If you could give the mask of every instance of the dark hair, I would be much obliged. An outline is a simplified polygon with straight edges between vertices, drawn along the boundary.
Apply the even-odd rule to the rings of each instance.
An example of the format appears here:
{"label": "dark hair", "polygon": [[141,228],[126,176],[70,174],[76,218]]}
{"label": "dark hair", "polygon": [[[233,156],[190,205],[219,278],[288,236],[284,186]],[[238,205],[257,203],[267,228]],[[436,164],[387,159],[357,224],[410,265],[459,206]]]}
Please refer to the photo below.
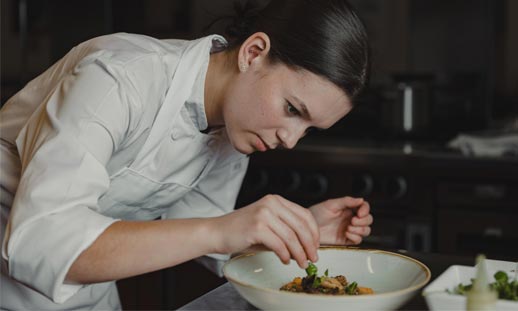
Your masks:
{"label": "dark hair", "polygon": [[271,44],[270,57],[273,62],[280,61],[288,66],[305,69],[318,75],[322,76],[341,88],[347,95],[353,98],[363,89],[367,82],[370,68],[370,51],[367,34],[364,26],[352,7],[346,0],[272,0],[262,9],[257,2],[250,1],[244,2],[236,2],[235,7],[237,15],[226,29],[226,36],[229,41],[230,48],[240,45],[247,37],[256,32],[264,32],[269,36]]}

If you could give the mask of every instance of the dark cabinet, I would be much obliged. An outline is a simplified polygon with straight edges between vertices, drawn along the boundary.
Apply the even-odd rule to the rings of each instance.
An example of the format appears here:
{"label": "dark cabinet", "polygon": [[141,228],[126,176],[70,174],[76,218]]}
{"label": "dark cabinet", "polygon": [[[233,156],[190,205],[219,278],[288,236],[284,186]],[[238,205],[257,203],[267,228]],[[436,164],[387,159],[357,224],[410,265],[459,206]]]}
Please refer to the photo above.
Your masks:
{"label": "dark cabinet", "polygon": [[480,253],[491,254],[496,257],[507,256],[518,257],[518,248],[514,246],[518,244],[518,184],[516,180],[517,175],[505,174],[496,179],[482,180],[463,180],[445,181],[439,184],[437,190],[438,203],[437,208],[438,247],[442,252],[453,253],[469,254]]}
{"label": "dark cabinet", "polygon": [[439,210],[437,223],[438,229],[438,248],[445,253],[470,254],[482,253],[487,254],[493,258],[518,258],[518,231],[517,227],[518,223],[518,216],[514,213],[505,212],[497,213],[490,213],[481,211],[451,210],[444,210]]}
{"label": "dark cabinet", "polygon": [[219,277],[193,260],[174,267],[118,281],[117,284],[121,301],[124,310],[174,310],[184,305],[198,297],[223,284],[227,280]]}
{"label": "dark cabinet", "polygon": [[421,148],[409,148],[394,146],[379,146],[360,148],[356,146],[321,144],[302,144],[294,150],[280,150],[252,156],[250,166],[241,191],[238,206],[247,204],[268,193],[276,193],[306,207],[328,198],[348,195],[365,197],[370,203],[375,220],[371,235],[364,240],[363,247],[399,248],[414,251],[473,254],[483,252],[489,257],[516,256],[516,250],[510,245],[516,245],[518,234],[518,158],[485,158],[467,157],[447,149]]}

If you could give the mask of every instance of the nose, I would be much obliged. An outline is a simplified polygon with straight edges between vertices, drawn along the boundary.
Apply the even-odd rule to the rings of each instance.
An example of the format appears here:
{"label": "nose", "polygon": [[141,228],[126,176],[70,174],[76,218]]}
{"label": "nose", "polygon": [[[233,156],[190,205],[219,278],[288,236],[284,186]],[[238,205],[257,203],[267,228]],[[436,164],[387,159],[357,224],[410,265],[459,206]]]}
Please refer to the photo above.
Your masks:
{"label": "nose", "polygon": [[300,138],[304,137],[305,130],[302,126],[299,130],[299,128],[290,128],[292,129],[285,128],[281,128],[277,131],[277,135],[281,143],[284,148],[291,149],[295,147]]}

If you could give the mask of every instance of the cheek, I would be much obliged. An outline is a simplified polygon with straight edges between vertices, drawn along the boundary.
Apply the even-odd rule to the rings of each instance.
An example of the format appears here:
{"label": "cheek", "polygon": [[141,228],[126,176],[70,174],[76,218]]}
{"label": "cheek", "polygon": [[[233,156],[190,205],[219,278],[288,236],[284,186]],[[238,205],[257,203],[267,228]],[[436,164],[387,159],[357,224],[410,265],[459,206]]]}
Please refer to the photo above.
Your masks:
{"label": "cheek", "polygon": [[231,93],[229,93],[224,105],[223,109],[223,113],[225,125],[230,128],[234,127],[238,124],[242,123],[242,119],[247,117],[246,111],[247,99],[247,90],[239,86],[241,85],[236,85],[233,89]]}
{"label": "cheek", "polygon": [[254,81],[240,81],[236,86],[231,96],[225,111],[227,126],[232,126],[251,131],[271,127],[278,122],[283,112],[283,106],[279,102],[280,96],[276,95],[274,86],[268,85],[267,81],[263,80],[256,80]]}
{"label": "cheek", "polygon": [[250,110],[253,111],[256,118],[264,120],[264,122],[273,121],[279,118],[283,115],[283,105],[281,102],[281,96],[276,94],[276,90],[272,87],[267,87],[262,89],[258,89],[254,96],[249,98],[250,102],[253,106],[249,107]]}
{"label": "cheek", "polygon": [[259,127],[266,127],[275,120],[277,114],[274,110],[271,99],[266,96],[259,94],[254,94],[253,96],[249,96],[241,101],[241,105],[239,108],[240,115],[236,117],[240,118],[240,123],[242,123],[244,127],[256,128]]}
{"label": "cheek", "polygon": [[255,118],[263,120],[271,120],[274,115],[271,102],[272,103],[271,99],[265,96],[260,96],[262,97],[256,97],[254,101],[253,99],[254,105],[255,106],[251,107],[250,106],[251,110],[253,110]]}

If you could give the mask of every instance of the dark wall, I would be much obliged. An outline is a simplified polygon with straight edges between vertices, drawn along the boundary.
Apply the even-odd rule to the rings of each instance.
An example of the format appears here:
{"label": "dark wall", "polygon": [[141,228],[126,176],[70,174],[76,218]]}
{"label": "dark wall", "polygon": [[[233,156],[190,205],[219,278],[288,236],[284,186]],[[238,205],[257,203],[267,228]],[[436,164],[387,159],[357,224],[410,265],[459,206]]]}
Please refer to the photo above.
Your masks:
{"label": "dark wall", "polygon": [[[445,140],[460,132],[502,127],[518,116],[518,61],[511,57],[518,52],[518,5],[513,0],[448,0],[430,1],[408,0],[351,0],[366,23],[371,38],[373,54],[372,77],[370,87],[358,101],[361,105],[324,135],[335,137],[378,139],[399,139],[397,131],[392,131],[395,121],[393,115],[398,103],[397,84],[398,78],[416,79],[423,76],[431,77],[426,86],[431,93],[430,100],[421,105],[426,107],[427,128],[413,139]],[[152,0],[101,0],[79,1],[55,0],[2,0],[1,57],[2,104],[28,81],[43,71],[78,43],[92,37],[113,32],[135,32],[162,38],[194,38],[204,34],[203,29],[213,18],[231,11],[232,0]],[[219,23],[212,31],[219,32],[223,27]]]}

